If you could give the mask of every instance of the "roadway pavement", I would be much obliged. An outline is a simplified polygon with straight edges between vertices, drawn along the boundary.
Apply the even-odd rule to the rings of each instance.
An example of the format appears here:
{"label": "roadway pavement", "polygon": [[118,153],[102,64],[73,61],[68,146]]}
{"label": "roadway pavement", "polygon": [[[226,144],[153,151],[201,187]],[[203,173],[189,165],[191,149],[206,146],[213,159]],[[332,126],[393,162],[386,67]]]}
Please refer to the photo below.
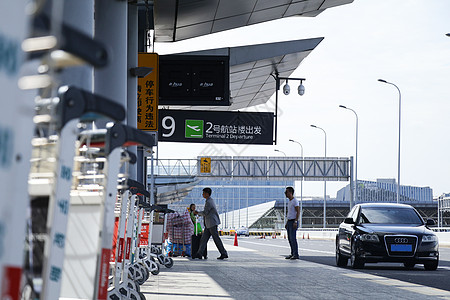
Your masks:
{"label": "roadway pavement", "polygon": [[170,269],[162,268],[160,274],[152,277],[140,288],[146,299],[285,299],[421,299],[450,299],[450,248],[441,248],[441,262],[437,271],[426,271],[419,265],[412,270],[406,270],[399,264],[368,264],[364,270],[354,270],[350,268],[339,268],[334,265],[334,241],[299,240],[300,255],[302,259],[291,261],[283,258],[289,253],[288,241],[284,239],[275,239],[239,238],[237,247],[233,245],[234,239],[230,237],[221,237],[229,254],[229,259],[222,261],[215,259],[220,255],[211,239],[208,245],[208,260],[202,260],[179,257],[174,258],[174,266]]}

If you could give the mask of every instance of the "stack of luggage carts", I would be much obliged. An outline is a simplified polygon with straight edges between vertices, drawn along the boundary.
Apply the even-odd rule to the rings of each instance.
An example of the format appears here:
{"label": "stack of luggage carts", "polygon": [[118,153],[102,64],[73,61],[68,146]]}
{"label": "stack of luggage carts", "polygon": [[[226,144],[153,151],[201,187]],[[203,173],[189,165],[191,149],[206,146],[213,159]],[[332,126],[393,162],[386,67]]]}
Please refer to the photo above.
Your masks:
{"label": "stack of luggage carts", "polygon": [[194,232],[194,227],[192,222],[188,210],[182,213],[177,212],[168,214],[167,219],[167,224],[168,240],[166,244],[166,251],[169,256],[191,256],[191,237]]}

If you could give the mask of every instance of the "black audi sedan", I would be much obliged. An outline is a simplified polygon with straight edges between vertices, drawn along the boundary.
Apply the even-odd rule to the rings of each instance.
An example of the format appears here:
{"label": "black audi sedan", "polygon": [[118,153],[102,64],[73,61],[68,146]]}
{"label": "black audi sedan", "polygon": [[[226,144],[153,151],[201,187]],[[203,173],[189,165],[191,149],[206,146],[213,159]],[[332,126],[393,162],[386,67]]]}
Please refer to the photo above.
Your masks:
{"label": "black audi sedan", "polygon": [[430,219],[425,222],[419,214],[412,206],[404,204],[380,203],[357,204],[340,225],[336,238],[336,264],[340,267],[346,266],[349,259],[352,268],[363,268],[366,263],[389,262],[402,262],[406,268],[411,269],[417,264],[423,264],[426,270],[436,270],[439,262],[438,238],[428,226],[435,225],[434,221]]}

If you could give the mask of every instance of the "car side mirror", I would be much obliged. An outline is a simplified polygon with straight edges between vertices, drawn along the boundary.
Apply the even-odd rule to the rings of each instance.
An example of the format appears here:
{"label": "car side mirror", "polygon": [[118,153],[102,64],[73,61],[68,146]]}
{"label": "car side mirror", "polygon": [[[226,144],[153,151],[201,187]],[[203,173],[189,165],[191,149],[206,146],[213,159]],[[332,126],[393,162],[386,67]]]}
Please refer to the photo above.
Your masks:
{"label": "car side mirror", "polygon": [[355,224],[354,220],[352,219],[354,218],[345,218],[344,221],[345,224]]}
{"label": "car side mirror", "polygon": [[435,226],[435,221],[432,219],[427,219],[426,224],[428,226]]}

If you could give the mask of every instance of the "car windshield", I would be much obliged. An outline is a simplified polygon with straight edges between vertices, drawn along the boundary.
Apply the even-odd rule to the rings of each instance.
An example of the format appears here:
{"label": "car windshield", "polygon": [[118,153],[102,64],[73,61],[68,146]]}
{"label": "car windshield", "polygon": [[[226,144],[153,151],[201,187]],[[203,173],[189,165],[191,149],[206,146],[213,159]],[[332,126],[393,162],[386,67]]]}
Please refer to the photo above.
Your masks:
{"label": "car windshield", "polygon": [[422,225],[423,223],[419,215],[411,208],[399,208],[397,207],[393,208],[387,207],[362,207],[361,210],[359,221],[360,224],[368,223],[383,224],[403,224],[418,225]]}

